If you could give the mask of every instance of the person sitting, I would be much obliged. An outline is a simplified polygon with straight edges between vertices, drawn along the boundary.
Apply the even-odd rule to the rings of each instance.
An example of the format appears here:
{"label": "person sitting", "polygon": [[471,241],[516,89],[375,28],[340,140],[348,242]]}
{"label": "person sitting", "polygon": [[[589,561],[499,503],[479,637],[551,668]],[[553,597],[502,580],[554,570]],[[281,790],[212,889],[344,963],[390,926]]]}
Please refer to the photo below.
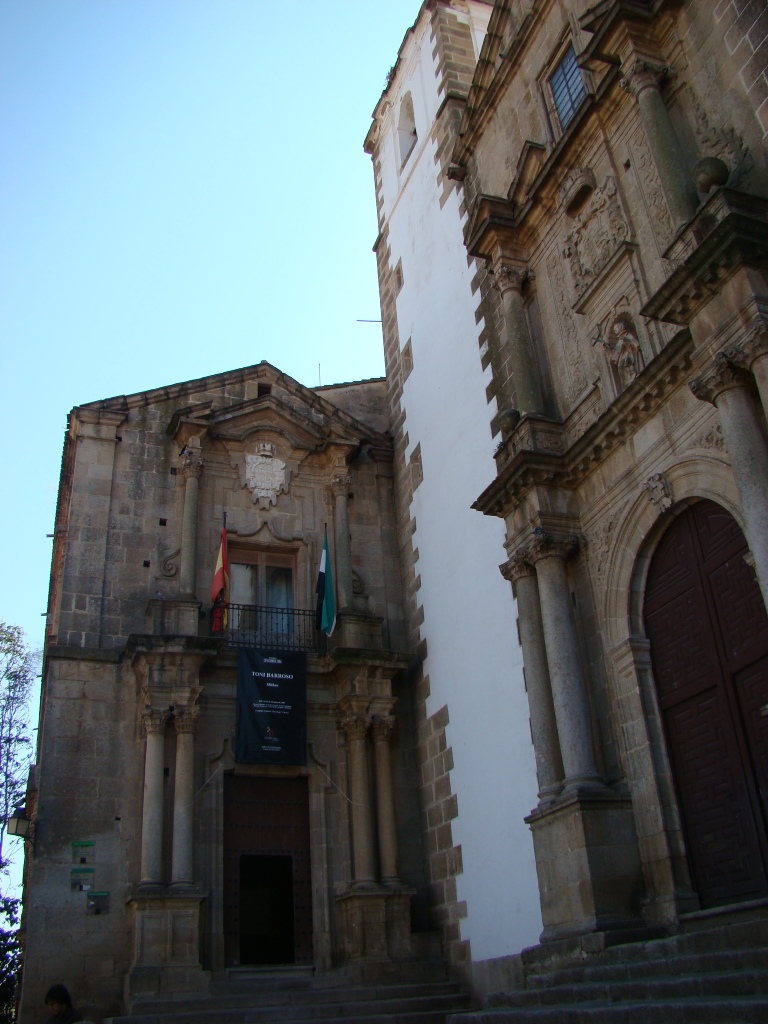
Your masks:
{"label": "person sitting", "polygon": [[63,984],[55,984],[48,991],[45,997],[45,1002],[51,1014],[45,1024],[76,1024],[76,1022],[83,1022],[83,1018],[73,1006],[72,999],[68,990]]}

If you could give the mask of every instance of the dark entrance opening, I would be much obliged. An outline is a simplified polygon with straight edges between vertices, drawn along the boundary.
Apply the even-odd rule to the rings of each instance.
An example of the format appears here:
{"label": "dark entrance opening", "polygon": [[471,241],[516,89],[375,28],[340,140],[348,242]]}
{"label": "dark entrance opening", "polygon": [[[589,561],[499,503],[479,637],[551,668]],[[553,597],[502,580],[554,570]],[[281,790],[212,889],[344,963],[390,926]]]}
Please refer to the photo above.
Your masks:
{"label": "dark entrance opening", "polygon": [[644,613],[655,681],[683,823],[690,868],[703,908],[768,896],[768,620],[742,531],[730,513],[712,501],[701,501],[679,515],[662,538],[652,558],[646,587]]}
{"label": "dark entrance opening", "polygon": [[295,962],[294,933],[293,877],[293,865],[291,856],[240,855],[240,961],[241,965],[260,964],[285,964]]}
{"label": "dark entrance opening", "polygon": [[306,777],[258,776],[227,773],[224,778],[223,851],[223,896],[225,965],[291,964],[306,965],[313,963],[311,870],[308,781]]}

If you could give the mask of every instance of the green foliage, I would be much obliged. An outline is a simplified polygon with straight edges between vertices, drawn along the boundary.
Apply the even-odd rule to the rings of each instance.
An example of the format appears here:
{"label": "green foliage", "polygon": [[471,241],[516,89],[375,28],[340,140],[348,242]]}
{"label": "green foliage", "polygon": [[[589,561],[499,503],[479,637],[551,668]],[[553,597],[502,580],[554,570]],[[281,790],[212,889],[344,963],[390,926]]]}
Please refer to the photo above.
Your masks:
{"label": "green foliage", "polygon": [[0,925],[0,1024],[15,1024],[15,993],[21,960],[18,932],[20,901],[7,894],[10,858],[4,848],[8,820],[16,806],[24,802],[32,751],[28,719],[28,700],[40,657],[26,646],[23,631],[0,621],[0,919],[4,923]]}

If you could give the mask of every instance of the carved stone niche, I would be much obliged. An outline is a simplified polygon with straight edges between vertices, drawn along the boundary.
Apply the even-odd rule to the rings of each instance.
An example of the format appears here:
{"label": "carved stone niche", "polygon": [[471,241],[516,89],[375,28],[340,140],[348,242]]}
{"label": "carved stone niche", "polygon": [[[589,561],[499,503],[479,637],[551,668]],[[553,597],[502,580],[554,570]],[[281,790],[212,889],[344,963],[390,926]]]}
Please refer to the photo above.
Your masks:
{"label": "carved stone niche", "polygon": [[590,168],[576,168],[568,174],[560,188],[560,199],[562,208],[567,215],[573,218],[585,204],[597,186],[594,174]]}
{"label": "carved stone niche", "polygon": [[635,380],[645,365],[635,318],[630,312],[625,299],[620,306],[614,307],[602,321],[596,324],[592,338],[593,345],[600,347],[603,353],[605,368],[610,377],[614,393],[619,394]]}

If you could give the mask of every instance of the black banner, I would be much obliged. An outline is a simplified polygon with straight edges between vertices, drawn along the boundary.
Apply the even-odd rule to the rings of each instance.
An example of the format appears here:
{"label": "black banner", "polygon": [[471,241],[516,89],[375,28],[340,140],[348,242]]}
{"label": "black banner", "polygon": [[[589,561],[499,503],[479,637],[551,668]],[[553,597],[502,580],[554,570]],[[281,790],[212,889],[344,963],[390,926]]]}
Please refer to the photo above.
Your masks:
{"label": "black banner", "polygon": [[306,765],[306,654],[302,652],[273,652],[242,649],[238,652],[235,762],[282,765]]}

